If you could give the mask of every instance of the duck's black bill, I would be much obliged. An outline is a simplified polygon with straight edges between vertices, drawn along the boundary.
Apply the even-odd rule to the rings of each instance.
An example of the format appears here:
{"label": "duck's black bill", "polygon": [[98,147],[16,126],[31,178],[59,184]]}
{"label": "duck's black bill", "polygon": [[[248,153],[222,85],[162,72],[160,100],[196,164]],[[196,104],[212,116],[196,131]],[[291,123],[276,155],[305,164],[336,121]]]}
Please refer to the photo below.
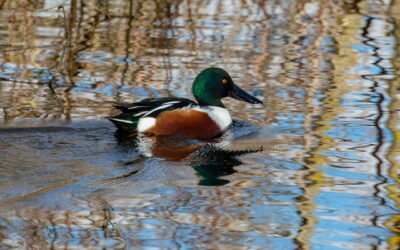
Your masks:
{"label": "duck's black bill", "polygon": [[230,92],[229,96],[236,99],[250,103],[255,104],[263,104],[263,102],[257,98],[249,94],[240,88],[236,85],[233,85],[233,89]]}

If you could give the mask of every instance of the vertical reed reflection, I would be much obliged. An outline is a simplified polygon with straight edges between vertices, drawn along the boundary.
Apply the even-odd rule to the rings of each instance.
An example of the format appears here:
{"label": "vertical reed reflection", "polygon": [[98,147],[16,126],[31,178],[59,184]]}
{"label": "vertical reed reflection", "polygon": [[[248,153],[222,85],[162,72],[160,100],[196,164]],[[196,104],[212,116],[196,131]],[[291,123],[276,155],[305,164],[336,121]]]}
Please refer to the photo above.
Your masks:
{"label": "vertical reed reflection", "polygon": [[[374,38],[374,34],[370,34],[369,30],[371,30],[373,23],[378,20],[370,16],[365,16],[365,25],[362,30],[363,43],[367,46],[372,48],[371,58],[376,61],[372,63],[377,67],[376,73],[372,74],[362,75],[361,77],[367,81],[372,81],[372,91],[375,95],[376,110],[377,112],[376,117],[374,120],[374,124],[377,130],[377,143],[375,148],[371,154],[376,158],[377,162],[376,167],[377,174],[381,179],[382,181],[374,185],[375,191],[374,196],[380,199],[380,204],[383,205],[386,203],[384,198],[380,196],[380,186],[381,186],[387,183],[387,178],[383,176],[383,164],[384,162],[381,155],[382,148],[384,141],[384,136],[382,127],[384,115],[383,111],[386,93],[381,93],[380,86],[378,85],[387,85],[378,79],[374,79],[376,76],[387,75],[388,73],[386,69],[379,64],[385,59],[379,55],[379,47],[373,44],[376,43]],[[372,223],[377,226],[378,215],[375,215],[372,219]],[[377,38],[381,37],[382,34],[378,34]]]}
{"label": "vertical reed reflection", "polygon": [[[400,131],[398,126],[400,118],[398,112],[389,112],[387,122],[387,126],[391,131],[393,137],[385,158],[390,162],[390,166],[388,173],[393,182],[383,187],[390,192],[386,196],[393,201],[397,209],[400,209],[400,179],[398,174],[400,169]],[[388,110],[391,111],[400,109],[400,99],[398,98],[399,88],[397,81],[400,73],[399,69],[400,65],[399,61],[395,56],[390,60],[393,64],[394,74],[395,76],[390,83],[388,90],[387,88],[388,95],[391,100]],[[393,231],[394,235],[388,238],[387,241],[389,245],[388,249],[397,249],[400,244],[400,239],[399,235],[400,231],[400,217],[398,214],[394,214],[387,220],[383,223],[386,227]],[[399,29],[400,19],[397,11],[400,9],[400,2],[394,2],[392,6],[393,10],[389,10],[389,14],[393,21],[393,34],[395,41],[400,41],[400,33]],[[393,49],[399,53],[399,47]]]}
{"label": "vertical reed reflection", "polygon": [[[312,248],[312,242],[318,222],[318,217],[314,215],[318,206],[314,200],[320,193],[320,189],[334,183],[326,178],[323,171],[318,168],[329,164],[329,159],[322,153],[335,145],[334,139],[324,133],[333,126],[328,122],[332,120],[340,110],[338,106],[340,102],[339,98],[342,94],[344,90],[340,90],[342,87],[335,82],[335,75],[331,73],[336,55],[336,41],[335,35],[337,35],[340,29],[339,22],[336,18],[344,13],[341,5],[330,1],[320,4],[310,13],[310,5],[305,5],[303,9],[299,10],[300,13],[309,13],[308,22],[299,22],[304,28],[296,28],[304,31],[296,37],[294,42],[303,50],[298,58],[290,58],[291,61],[298,62],[297,73],[296,77],[302,80],[303,86],[307,91],[307,98],[305,102],[307,106],[307,112],[305,113],[304,126],[308,131],[304,136],[305,146],[307,150],[303,161],[306,169],[298,171],[297,176],[297,184],[303,189],[303,194],[297,197],[296,201],[302,221],[299,231],[294,240],[300,249],[307,249]],[[323,40],[331,40],[330,44],[325,44]],[[323,98],[317,97],[316,92],[323,96]],[[318,100],[319,106],[315,105],[315,100]],[[298,18],[302,17],[299,13]]]}

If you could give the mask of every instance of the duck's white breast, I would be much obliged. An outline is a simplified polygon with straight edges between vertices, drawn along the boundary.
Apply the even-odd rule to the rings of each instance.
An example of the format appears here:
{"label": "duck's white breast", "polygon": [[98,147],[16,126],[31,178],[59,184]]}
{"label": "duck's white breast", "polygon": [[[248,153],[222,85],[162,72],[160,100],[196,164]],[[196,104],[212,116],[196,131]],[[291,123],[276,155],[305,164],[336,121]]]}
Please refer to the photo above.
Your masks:
{"label": "duck's white breast", "polygon": [[201,107],[196,107],[195,109],[201,112],[203,112],[207,113],[210,118],[222,129],[220,130],[224,130],[232,123],[232,119],[230,115],[228,110],[224,108],[213,106],[209,106],[205,108]]}

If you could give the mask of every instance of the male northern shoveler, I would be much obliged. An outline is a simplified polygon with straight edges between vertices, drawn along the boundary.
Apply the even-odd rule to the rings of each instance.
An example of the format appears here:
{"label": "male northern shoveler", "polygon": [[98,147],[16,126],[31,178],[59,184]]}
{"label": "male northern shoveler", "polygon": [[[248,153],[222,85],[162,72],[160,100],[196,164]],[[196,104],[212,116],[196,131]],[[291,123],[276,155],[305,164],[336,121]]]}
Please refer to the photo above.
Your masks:
{"label": "male northern shoveler", "polygon": [[147,99],[130,104],[117,106],[115,107],[123,112],[116,116],[108,118],[121,130],[127,132],[135,132],[160,136],[167,136],[181,134],[189,138],[202,139],[211,139],[223,133],[232,122],[231,116],[221,101],[222,98],[229,97],[255,104],[264,102],[247,93],[235,85],[228,73],[222,69],[213,67],[203,70],[196,78],[192,87],[192,91],[197,103],[191,100],[184,98],[171,97],[151,99]]}

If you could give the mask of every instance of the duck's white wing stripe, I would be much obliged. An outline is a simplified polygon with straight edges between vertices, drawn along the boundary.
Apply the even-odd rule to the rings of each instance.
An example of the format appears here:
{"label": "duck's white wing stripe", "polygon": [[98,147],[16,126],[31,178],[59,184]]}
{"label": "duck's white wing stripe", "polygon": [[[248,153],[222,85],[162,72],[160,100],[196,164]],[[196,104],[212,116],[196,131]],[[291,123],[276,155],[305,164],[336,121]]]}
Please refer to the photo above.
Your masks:
{"label": "duck's white wing stripe", "polygon": [[133,106],[126,109],[130,110],[137,109],[143,108],[146,108],[148,106]]}
{"label": "duck's white wing stripe", "polygon": [[147,113],[149,111],[144,111],[140,112],[134,115],[133,117],[139,117],[143,114]]}
{"label": "duck's white wing stripe", "polygon": [[[167,102],[163,104],[161,104],[163,105],[159,107],[161,107],[165,105],[167,106],[167,107],[177,103],[179,103],[179,101],[170,101],[172,102]],[[126,109],[131,110],[143,108],[147,108],[150,106],[133,106]],[[152,111],[151,109],[150,111]],[[147,112],[149,112],[148,110]]]}
{"label": "duck's white wing stripe", "polygon": [[181,102],[179,101],[172,101],[165,103],[166,104],[176,104]]}
{"label": "duck's white wing stripe", "polygon": [[163,105],[149,111],[144,115],[147,116],[154,112],[158,110],[161,110],[169,107],[173,104],[169,104],[167,105],[163,104]]}
{"label": "duck's white wing stripe", "polygon": [[166,109],[174,104],[176,104],[180,102],[181,101],[169,101],[171,102],[167,102],[160,106],[147,112],[144,116],[147,116],[156,111]]}
{"label": "duck's white wing stripe", "polygon": [[116,118],[108,118],[111,120],[117,121],[130,124],[131,124],[135,123],[129,120],[125,120]]}

